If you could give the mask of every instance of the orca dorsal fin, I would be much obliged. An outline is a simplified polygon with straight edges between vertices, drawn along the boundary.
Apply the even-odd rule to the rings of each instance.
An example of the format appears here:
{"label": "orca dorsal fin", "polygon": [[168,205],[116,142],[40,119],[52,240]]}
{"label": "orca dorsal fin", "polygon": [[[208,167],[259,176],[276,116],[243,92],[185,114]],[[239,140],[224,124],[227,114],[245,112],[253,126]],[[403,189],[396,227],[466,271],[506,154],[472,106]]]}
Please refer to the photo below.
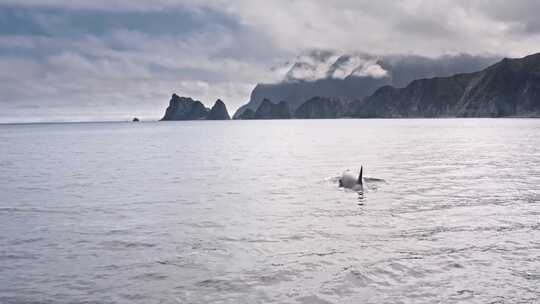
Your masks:
{"label": "orca dorsal fin", "polygon": [[361,167],[357,183],[359,184],[363,184],[362,178],[363,174],[363,166],[361,166]]}

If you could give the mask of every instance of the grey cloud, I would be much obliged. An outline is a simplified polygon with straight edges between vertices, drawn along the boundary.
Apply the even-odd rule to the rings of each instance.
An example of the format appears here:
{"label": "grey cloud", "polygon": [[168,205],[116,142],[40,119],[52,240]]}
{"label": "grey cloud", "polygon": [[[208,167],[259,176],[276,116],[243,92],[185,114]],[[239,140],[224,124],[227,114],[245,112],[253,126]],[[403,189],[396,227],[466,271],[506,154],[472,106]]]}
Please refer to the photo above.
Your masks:
{"label": "grey cloud", "polygon": [[54,8],[65,8],[75,10],[94,10],[94,9],[106,11],[137,11],[142,12],[153,11],[157,11],[174,8],[180,6],[191,5],[195,6],[197,2],[204,4],[204,1],[194,0],[154,0],[150,1],[144,0],[117,0],[113,1],[107,0],[77,1],[67,0],[0,0],[0,4],[9,5],[13,5],[29,7]]}
{"label": "grey cloud", "polygon": [[[195,97],[209,103],[221,96],[232,110],[248,100],[250,92],[257,82],[269,83],[279,81],[291,68],[292,64],[278,65],[290,59],[315,78],[331,75],[339,78],[351,73],[351,67],[358,66],[357,74],[381,75],[392,66],[392,77],[399,79],[399,64],[407,64],[407,70],[439,69],[458,72],[462,69],[484,66],[486,62],[501,56],[520,56],[540,50],[539,23],[536,13],[539,9],[538,1],[441,0],[437,1],[415,0],[394,1],[312,0],[236,1],[214,0],[105,0],[83,1],[53,0],[0,0],[0,90],[1,122],[20,118],[23,112],[32,118],[89,117],[105,113],[127,113],[136,109],[138,116],[158,118],[172,92]],[[317,62],[326,62],[328,69],[320,69]],[[298,54],[310,54],[302,60],[294,59]],[[356,54],[351,57],[338,59],[342,54]],[[391,59],[400,57],[403,53],[408,60]],[[476,56],[468,57],[459,53],[469,53]],[[377,62],[382,57],[385,64]]]}
{"label": "grey cloud", "polygon": [[[19,31],[7,28],[0,35],[0,90],[4,93],[0,97],[0,105],[3,109],[0,121],[20,121],[19,113],[25,112],[30,117],[46,116],[56,120],[64,120],[70,116],[74,120],[96,119],[98,113],[111,113],[141,111],[137,116],[158,118],[171,93],[175,92],[196,97],[210,104],[218,97],[228,101],[231,108],[244,102],[253,86],[253,79],[263,79],[266,71],[265,60],[271,60],[272,54],[258,51],[258,47],[272,49],[268,43],[261,42],[252,46],[248,45],[250,36],[255,35],[224,14],[210,10],[203,12],[192,7],[183,12],[177,9],[172,12],[151,11],[145,13],[129,11],[124,12],[85,10],[72,11],[64,8],[22,7],[7,8],[3,6],[0,11],[8,24],[17,24],[11,21],[15,16],[36,30]],[[161,21],[165,19],[172,19],[171,23]],[[236,39],[239,32],[242,39]]]}
{"label": "grey cloud", "polygon": [[391,78],[392,84],[398,86],[406,86],[411,79],[419,77],[447,76],[458,73],[480,70],[500,60],[501,56],[485,54],[478,56],[474,56],[466,54],[444,55],[431,58],[423,56],[413,55],[385,54],[381,55],[358,52],[347,53],[331,50],[310,50],[297,57],[295,61],[284,65],[285,69],[281,69],[282,75],[278,82],[313,81],[323,79],[343,79],[349,77]]}
{"label": "grey cloud", "polygon": [[435,20],[430,18],[426,18],[422,16],[415,18],[417,16],[403,16],[405,17],[395,21],[394,29],[408,36],[415,36],[424,37],[428,39],[452,39],[459,35],[446,24],[440,20]]}
{"label": "grey cloud", "polygon": [[513,32],[525,35],[540,35],[540,20],[538,17],[538,12],[540,12],[540,2],[535,0],[517,0],[515,1],[493,0],[491,1],[481,1],[478,5],[476,9],[484,13],[489,18],[505,23]]}
{"label": "grey cloud", "polygon": [[60,7],[37,7],[0,5],[0,35],[36,35],[60,37],[74,37],[87,34],[101,35],[119,29],[123,29],[158,35],[167,35],[190,34],[194,32],[219,30],[219,28],[227,28],[235,31],[239,26],[236,21],[225,15],[210,9],[202,11],[191,7],[180,6],[170,10],[150,11],[145,12],[137,11],[105,11],[96,9],[76,10]]}

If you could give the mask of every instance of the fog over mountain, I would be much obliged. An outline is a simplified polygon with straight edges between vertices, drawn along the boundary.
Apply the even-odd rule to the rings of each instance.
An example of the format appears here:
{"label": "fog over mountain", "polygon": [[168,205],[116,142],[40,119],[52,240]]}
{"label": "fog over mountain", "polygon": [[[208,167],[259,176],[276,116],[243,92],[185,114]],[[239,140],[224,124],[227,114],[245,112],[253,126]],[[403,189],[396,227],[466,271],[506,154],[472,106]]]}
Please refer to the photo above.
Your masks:
{"label": "fog over mountain", "polygon": [[231,113],[261,92],[275,92],[273,88],[256,84],[290,84],[282,87],[284,92],[268,97],[273,98],[304,95],[306,85],[323,91],[345,90],[345,95],[362,95],[381,84],[406,85],[414,75],[443,75],[460,70],[469,71],[493,62],[490,58],[520,57],[540,51],[540,24],[536,13],[540,10],[540,2],[531,0],[505,1],[501,0],[381,1],[353,0],[326,1],[322,0],[229,1],[215,0],[111,0],[79,1],[57,0],[0,0],[0,122],[115,120],[129,120],[133,117],[156,120],[161,118],[163,109],[173,93],[203,101],[205,107],[211,107],[216,99],[223,99]]}
{"label": "fog over mountain", "polygon": [[296,58],[294,62],[288,62],[279,68],[286,71],[284,78],[284,82],[305,81],[313,81],[326,78],[330,78],[343,79],[352,76],[362,77],[381,78],[388,76],[386,71],[378,64],[378,57],[363,53],[356,53],[346,54],[335,51],[327,50],[312,50],[305,51]]}
{"label": "fog over mountain", "polygon": [[286,101],[295,109],[308,99],[315,97],[325,97],[338,98],[348,101],[360,99],[372,94],[375,90],[385,85],[402,87],[414,80],[424,78],[450,76],[457,73],[464,73],[480,70],[499,60],[498,56],[473,56],[465,54],[440,56],[435,58],[409,55],[388,55],[378,56],[359,52],[347,53],[325,50],[313,50],[302,53],[293,61],[274,69],[284,74],[281,81],[274,83],[257,85],[252,92],[249,102],[237,111],[236,117],[248,107],[255,111],[264,98],[275,102]]}
{"label": "fog over mountain", "polygon": [[[286,118],[313,119],[343,118],[347,117],[360,118],[417,118],[458,117],[540,117],[540,52],[520,58],[505,58],[486,68],[469,73],[456,73],[449,76],[433,76],[416,79],[403,88],[390,85],[383,85],[367,96],[349,98],[337,95],[366,93],[358,90],[361,86],[353,86],[354,91],[345,92],[343,84],[347,79],[358,84],[365,83],[366,79],[373,80],[378,77],[356,77],[354,71],[344,79],[335,79],[332,73],[326,73],[325,78],[311,81],[286,78],[282,83],[260,89],[258,94],[264,96],[269,94],[305,90],[307,86],[298,86],[298,83],[320,83],[320,86],[310,88],[304,95],[310,94],[317,89],[320,95],[303,99],[291,99],[302,94],[291,94],[278,102],[273,102],[265,97],[253,111],[253,102],[237,112],[236,119],[282,119]],[[440,66],[447,67],[439,62],[434,66],[430,66],[429,71],[439,71]],[[389,82],[393,81],[391,71],[387,71],[385,79]],[[333,91],[321,84],[334,84]],[[404,78],[396,78],[395,83],[399,83]],[[305,66],[294,63],[294,68]],[[319,69],[310,67],[310,72]],[[336,90],[339,85],[343,90]],[[262,112],[265,115],[255,115]]]}

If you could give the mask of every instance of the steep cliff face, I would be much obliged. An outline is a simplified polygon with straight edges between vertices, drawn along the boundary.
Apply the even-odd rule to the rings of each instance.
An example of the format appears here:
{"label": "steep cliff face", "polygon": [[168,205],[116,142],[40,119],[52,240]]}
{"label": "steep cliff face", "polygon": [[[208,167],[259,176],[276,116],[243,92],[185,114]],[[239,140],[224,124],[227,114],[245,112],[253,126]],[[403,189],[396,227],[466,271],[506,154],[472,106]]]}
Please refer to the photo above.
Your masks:
{"label": "steep cliff face", "polygon": [[347,104],[341,100],[336,98],[315,97],[308,100],[297,108],[294,114],[295,118],[308,119],[318,119],[339,118],[345,116],[346,108]]}
{"label": "steep cliff face", "polygon": [[291,118],[291,112],[288,103],[284,101],[282,101],[276,104],[272,103],[269,99],[264,99],[260,105],[255,112],[253,116],[254,119],[286,119]]}
{"label": "steep cliff face", "polygon": [[256,112],[249,108],[247,108],[240,114],[236,117],[235,118],[235,119],[239,119],[246,120],[254,119],[255,113]]}
{"label": "steep cliff face", "polygon": [[493,117],[516,116],[540,116],[540,53],[519,59],[505,59],[479,72],[464,74],[460,74],[448,77],[416,80],[404,88],[397,88],[386,86],[379,89],[371,96],[351,104],[348,115],[355,117]]}
{"label": "steep cliff face", "polygon": [[218,99],[215,103],[206,117],[207,120],[229,120],[230,118],[226,106],[222,100]]}
{"label": "steep cliff face", "polygon": [[187,97],[180,97],[175,94],[173,94],[168,107],[164,116],[161,120],[165,121],[170,120],[196,120],[205,119],[208,114],[210,110],[204,106],[201,102]]}
{"label": "steep cliff face", "polygon": [[412,117],[450,117],[455,116],[456,108],[456,104],[464,93],[470,81],[474,75],[468,74],[445,78],[437,78],[426,80],[421,80],[413,81],[410,85],[403,89],[399,89],[389,86],[382,87],[371,96],[363,100],[351,104],[350,116],[357,117],[382,117],[389,118]]}
{"label": "steep cliff face", "polygon": [[416,79],[434,77],[445,77],[459,73],[473,72],[484,68],[495,62],[498,58],[488,57],[479,57],[467,55],[445,56],[437,58],[429,58],[417,56],[375,56],[367,54],[334,54],[330,52],[317,52],[299,57],[291,66],[282,82],[271,84],[258,84],[251,93],[249,102],[237,110],[233,117],[237,118],[248,108],[255,111],[261,103],[263,99],[288,101],[291,111],[294,111],[306,101],[314,97],[336,98],[346,102],[362,99],[372,94],[381,87],[387,85],[402,87]]}
{"label": "steep cliff face", "polygon": [[286,82],[275,84],[258,84],[251,93],[250,102],[246,105],[239,108],[235,114],[235,117],[241,115],[246,109],[250,108],[256,110],[264,99],[285,101],[289,104],[291,111],[295,110],[306,101],[314,97],[318,97],[337,98],[343,100],[353,100],[358,98],[362,98],[370,94],[378,88],[389,83],[389,78],[351,77],[344,79],[323,79],[312,81],[301,81]]}
{"label": "steep cliff face", "polygon": [[540,53],[528,56],[521,59],[505,59],[478,74],[476,78],[470,84],[467,90],[460,101],[457,116],[468,117],[490,116],[494,117],[515,116],[540,116]]}

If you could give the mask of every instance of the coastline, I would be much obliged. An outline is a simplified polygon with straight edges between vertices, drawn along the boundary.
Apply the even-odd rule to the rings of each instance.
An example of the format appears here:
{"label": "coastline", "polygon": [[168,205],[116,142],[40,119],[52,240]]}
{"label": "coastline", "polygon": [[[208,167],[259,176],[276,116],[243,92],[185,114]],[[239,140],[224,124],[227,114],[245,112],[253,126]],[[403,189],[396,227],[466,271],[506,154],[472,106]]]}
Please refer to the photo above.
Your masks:
{"label": "coastline", "polygon": [[[503,119],[540,119],[540,115],[538,116],[515,116],[493,117],[379,117],[359,118],[351,117],[329,118],[299,118],[277,119],[242,119],[220,120],[158,120],[160,119],[152,120],[142,120],[136,123],[158,123],[181,122],[199,122],[246,121],[287,121],[291,120],[306,121],[315,121],[319,120],[323,121],[336,120],[425,120],[431,120],[442,119],[446,120],[451,119],[496,119],[494,120]],[[41,121],[37,122],[0,122],[0,126],[19,125],[50,125],[73,124],[98,124],[117,123],[134,124],[134,122],[126,120],[113,120],[111,121],[57,121],[45,122]]]}

